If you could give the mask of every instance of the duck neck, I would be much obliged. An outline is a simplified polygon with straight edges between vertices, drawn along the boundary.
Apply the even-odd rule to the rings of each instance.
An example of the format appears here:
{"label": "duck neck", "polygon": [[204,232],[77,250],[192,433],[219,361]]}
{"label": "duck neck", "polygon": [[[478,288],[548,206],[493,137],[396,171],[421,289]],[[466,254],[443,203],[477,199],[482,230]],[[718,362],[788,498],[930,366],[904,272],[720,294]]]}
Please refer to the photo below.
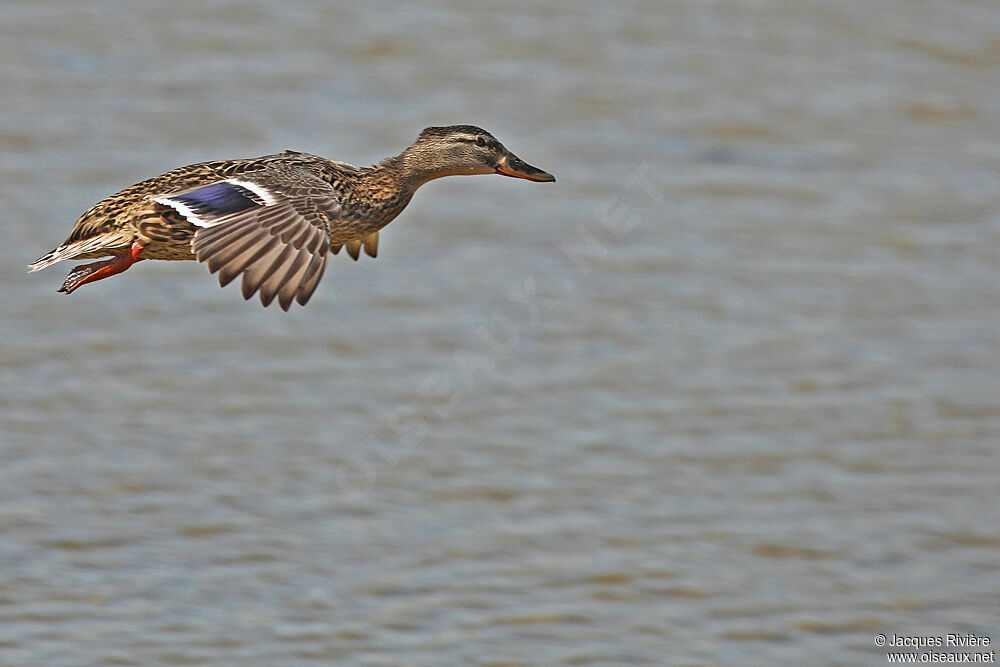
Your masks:
{"label": "duck neck", "polygon": [[416,145],[409,147],[397,156],[385,159],[381,164],[395,170],[402,186],[409,189],[410,193],[431,180],[450,175],[456,172],[441,167],[433,157],[428,155]]}
{"label": "duck neck", "polygon": [[349,178],[342,182],[339,195],[346,217],[361,220],[374,231],[391,221],[403,210],[419,187],[428,181],[455,173],[446,169],[430,166],[427,156],[411,146],[398,155],[387,158],[374,165],[358,169],[356,173],[359,178],[352,183]]}

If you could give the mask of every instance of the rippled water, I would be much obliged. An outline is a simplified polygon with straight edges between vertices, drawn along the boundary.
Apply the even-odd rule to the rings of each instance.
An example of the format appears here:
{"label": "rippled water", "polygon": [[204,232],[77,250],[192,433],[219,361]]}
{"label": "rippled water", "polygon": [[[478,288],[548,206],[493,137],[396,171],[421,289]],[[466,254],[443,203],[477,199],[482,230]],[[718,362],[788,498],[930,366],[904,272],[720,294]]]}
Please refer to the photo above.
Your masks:
{"label": "rippled water", "polygon": [[[29,665],[130,664],[882,664],[874,635],[970,632],[999,640],[1000,214],[1000,17],[994,2],[763,1],[420,3],[253,2],[85,3],[7,1],[0,29],[0,196],[4,205],[0,348],[0,663]],[[482,124],[526,160],[557,175],[556,185],[483,177],[432,182],[384,233],[378,260],[336,258],[308,308],[285,313],[245,302],[194,263],[148,263],[67,297],[56,293],[69,264],[28,276],[23,267],[63,239],[80,212],[110,192],[183,163],[298,149],[366,165],[399,151],[427,124]]]}

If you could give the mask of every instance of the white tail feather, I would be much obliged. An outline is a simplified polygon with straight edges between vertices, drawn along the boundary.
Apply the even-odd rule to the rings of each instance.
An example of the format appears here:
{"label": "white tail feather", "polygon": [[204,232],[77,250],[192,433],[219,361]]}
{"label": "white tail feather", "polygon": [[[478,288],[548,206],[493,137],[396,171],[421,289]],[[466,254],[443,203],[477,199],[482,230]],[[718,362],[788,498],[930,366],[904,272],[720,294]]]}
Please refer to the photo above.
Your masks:
{"label": "white tail feather", "polygon": [[114,250],[126,247],[131,243],[133,235],[122,231],[114,231],[84,239],[60,246],[28,265],[28,272],[34,272],[40,270],[60,261],[74,258],[87,253],[99,253],[109,255],[113,254]]}

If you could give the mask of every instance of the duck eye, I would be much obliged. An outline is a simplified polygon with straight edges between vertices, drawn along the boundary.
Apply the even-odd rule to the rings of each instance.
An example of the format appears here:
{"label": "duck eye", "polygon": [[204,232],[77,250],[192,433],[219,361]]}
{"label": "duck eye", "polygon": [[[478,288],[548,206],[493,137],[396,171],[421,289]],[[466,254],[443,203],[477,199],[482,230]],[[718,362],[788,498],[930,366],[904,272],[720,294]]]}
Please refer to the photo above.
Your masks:
{"label": "duck eye", "polygon": [[478,136],[475,141],[475,144],[480,147],[481,147],[485,146],[487,142],[485,138],[481,136]]}

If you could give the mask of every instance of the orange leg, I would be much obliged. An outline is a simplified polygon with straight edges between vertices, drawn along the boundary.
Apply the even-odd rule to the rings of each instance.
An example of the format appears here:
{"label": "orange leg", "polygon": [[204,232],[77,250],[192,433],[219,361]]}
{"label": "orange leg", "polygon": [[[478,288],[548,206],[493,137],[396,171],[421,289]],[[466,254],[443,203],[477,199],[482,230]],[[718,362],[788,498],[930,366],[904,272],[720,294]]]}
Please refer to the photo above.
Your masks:
{"label": "orange leg", "polygon": [[126,270],[135,263],[145,258],[140,256],[146,244],[136,239],[128,250],[123,251],[111,259],[74,267],[58,291],[69,294],[82,285],[88,283],[103,279],[122,272]]}

